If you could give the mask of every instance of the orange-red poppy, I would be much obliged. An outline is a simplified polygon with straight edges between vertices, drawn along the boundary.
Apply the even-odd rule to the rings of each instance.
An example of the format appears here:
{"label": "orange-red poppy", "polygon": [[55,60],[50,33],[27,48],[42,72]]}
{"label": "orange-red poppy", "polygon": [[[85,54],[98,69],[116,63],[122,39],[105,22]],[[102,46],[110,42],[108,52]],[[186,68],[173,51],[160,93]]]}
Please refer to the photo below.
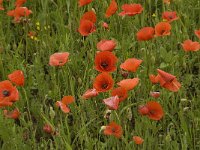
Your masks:
{"label": "orange-red poppy", "polygon": [[168,73],[162,70],[158,69],[157,69],[159,77],[159,79],[158,79],[161,86],[173,92],[176,92],[180,89],[181,85],[177,80],[175,76]]}
{"label": "orange-red poppy", "polygon": [[14,119],[18,119],[20,115],[20,113],[18,109],[17,108],[12,111],[10,113],[8,110],[4,110],[3,113],[6,118]]}
{"label": "orange-red poppy", "polygon": [[61,66],[65,65],[68,61],[69,53],[67,52],[59,52],[55,53],[50,56],[49,63],[50,66]]}
{"label": "orange-red poppy", "polygon": [[137,36],[137,40],[140,41],[144,41],[152,39],[154,36],[154,34],[155,32],[153,27],[144,27],[138,31],[136,35]]}
{"label": "orange-red poppy", "polygon": [[167,22],[158,22],[160,23],[156,24],[155,29],[155,35],[158,36],[163,36],[170,35],[171,27],[171,25]]}
{"label": "orange-red poppy", "polygon": [[56,104],[56,106],[60,108],[64,113],[69,113],[70,111],[70,107],[69,109],[68,105],[74,102],[74,97],[72,96],[64,96],[61,101],[57,101]]}
{"label": "orange-red poppy", "polygon": [[132,138],[135,143],[135,144],[139,145],[143,143],[144,141],[144,139],[139,136],[133,136],[133,138]]}
{"label": "orange-red poppy", "polygon": [[13,102],[14,102],[18,100],[19,100],[19,94],[17,88],[13,86],[11,82],[7,80],[3,81],[1,81],[0,84],[0,107],[9,106],[11,106]]}
{"label": "orange-red poppy", "polygon": [[149,111],[147,115],[150,119],[155,120],[160,120],[163,116],[164,114],[162,106],[157,102],[155,101],[149,101],[148,103],[147,101],[146,107],[147,107]]}
{"label": "orange-red poppy", "polygon": [[170,11],[166,11],[162,13],[162,17],[163,19],[168,21],[169,23],[173,21],[180,19],[179,18],[174,10],[173,12]]}
{"label": "orange-red poppy", "polygon": [[88,99],[94,97],[95,97],[99,94],[97,90],[95,89],[88,89],[82,96],[83,99]]}
{"label": "orange-red poppy", "polygon": [[89,11],[83,14],[83,15],[80,20],[88,20],[94,23],[96,23],[97,18],[95,13],[92,9],[91,11]]}
{"label": "orange-red poppy", "polygon": [[200,39],[200,29],[198,30],[196,30],[194,31],[196,36]]}
{"label": "orange-red poppy", "polygon": [[158,75],[156,76],[152,74],[150,75],[149,76],[150,81],[154,84],[159,83],[159,76]]}
{"label": "orange-red poppy", "polygon": [[150,95],[155,98],[161,97],[160,96],[160,92],[150,92]]}
{"label": "orange-red poppy", "polygon": [[24,75],[22,71],[21,70],[17,70],[8,75],[8,79],[12,82],[19,86],[24,86]]}
{"label": "orange-red poppy", "polygon": [[125,88],[121,87],[116,87],[118,88],[113,89],[111,93],[112,96],[118,96],[119,98],[119,102],[121,102],[125,100],[128,96],[128,92]]}
{"label": "orange-red poppy", "polygon": [[16,0],[15,5],[16,7],[20,7],[27,1],[25,0]]}
{"label": "orange-red poppy", "polygon": [[147,115],[150,119],[155,120],[159,120],[163,117],[164,113],[162,107],[158,102],[154,101],[150,101],[148,102],[147,103],[147,104],[143,106],[139,106],[139,109],[138,110],[141,115]]}
{"label": "orange-red poppy", "polygon": [[120,138],[122,135],[123,134],[122,127],[114,122],[111,122],[111,123],[106,126],[105,125],[104,134],[107,135],[112,135],[116,137],[116,138]]}
{"label": "orange-red poppy", "polygon": [[112,72],[116,70],[117,57],[111,52],[107,51],[101,51],[103,52],[98,52],[95,57],[95,68],[97,71],[104,72]]}
{"label": "orange-red poppy", "polygon": [[18,22],[20,22],[21,17],[25,17],[29,16],[32,12],[32,11],[25,7],[16,7],[15,10],[8,11],[7,14],[9,16],[10,16],[14,17],[14,21],[17,23]]}
{"label": "orange-red poppy", "polygon": [[195,41],[196,42],[194,42],[190,40],[186,40],[181,44],[185,52],[186,50],[186,52],[193,51],[198,51],[200,48],[200,43]]}
{"label": "orange-red poppy", "polygon": [[81,7],[88,4],[92,2],[92,0],[79,0],[78,4],[79,2],[79,7]]}
{"label": "orange-red poppy", "polygon": [[122,5],[122,10],[124,10],[120,13],[118,14],[121,16],[126,16],[124,15],[133,16],[137,14],[140,14],[143,10],[143,8],[141,4],[126,4]]}
{"label": "orange-red poppy", "polygon": [[107,9],[105,14],[106,18],[110,17],[111,16],[116,13],[116,12],[118,8],[117,4],[115,0],[112,0],[108,8]]}
{"label": "orange-red poppy", "polygon": [[[160,69],[157,69],[157,71],[160,76],[161,78],[162,76],[162,79],[166,82],[170,82],[172,81],[177,77],[164,71]],[[159,78],[159,80],[160,80],[160,79]]]}
{"label": "orange-red poppy", "polygon": [[134,58],[130,58],[128,59],[123,63],[120,65],[120,68],[124,70],[132,72],[136,72],[138,68],[142,62],[143,60],[138,59]]}
{"label": "orange-red poppy", "polygon": [[94,88],[99,92],[104,92],[108,91],[112,89],[114,84],[114,79],[113,81],[112,76],[105,72],[101,73],[95,78],[93,85],[93,89]]}
{"label": "orange-red poppy", "polygon": [[128,91],[133,89],[137,86],[139,82],[139,78],[135,78],[131,79],[125,79],[117,83],[118,86],[119,84],[119,86],[124,88]]}
{"label": "orange-red poppy", "polygon": [[3,0],[0,0],[0,10],[4,10],[3,4]]}
{"label": "orange-red poppy", "polygon": [[167,4],[171,4],[170,3],[171,0],[163,0],[163,3]]}
{"label": "orange-red poppy", "polygon": [[103,99],[103,102],[107,105],[108,109],[113,110],[117,110],[119,106],[119,97],[117,96],[113,96],[106,99]]}
{"label": "orange-red poppy", "polygon": [[79,33],[83,36],[87,36],[93,32],[97,31],[96,30],[96,28],[93,22],[89,20],[81,20],[80,23],[80,25],[78,29]]}
{"label": "orange-red poppy", "polygon": [[97,49],[103,51],[113,51],[114,50],[116,46],[116,42],[113,40],[106,40],[105,39],[101,40],[101,41],[97,43]]}

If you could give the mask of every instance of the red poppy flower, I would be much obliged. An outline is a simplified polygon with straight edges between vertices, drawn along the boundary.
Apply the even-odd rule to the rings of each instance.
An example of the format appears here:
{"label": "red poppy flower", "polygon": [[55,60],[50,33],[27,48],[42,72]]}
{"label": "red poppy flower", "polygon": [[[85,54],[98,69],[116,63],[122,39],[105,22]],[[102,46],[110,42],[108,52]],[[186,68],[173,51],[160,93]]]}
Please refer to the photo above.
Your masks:
{"label": "red poppy flower", "polygon": [[150,95],[155,98],[161,97],[160,96],[160,92],[150,92]]}
{"label": "red poppy flower", "polygon": [[116,12],[118,8],[117,4],[115,0],[112,0],[108,8],[107,9],[105,14],[106,18],[110,17],[111,16],[116,13]]}
{"label": "red poppy flower", "polygon": [[159,82],[161,86],[173,92],[176,92],[180,89],[181,85],[177,80],[175,76],[168,73],[162,70],[158,69],[157,69],[159,76]]}
{"label": "red poppy flower", "polygon": [[190,40],[186,40],[181,44],[184,50],[184,51],[188,52],[189,51],[198,51],[200,49],[200,45],[199,42],[194,41],[196,42],[194,42]]}
{"label": "red poppy flower", "polygon": [[136,72],[136,71],[142,62],[143,60],[138,59],[134,58],[130,58],[128,59],[123,63],[120,65],[120,68],[124,70],[132,72]]}
{"label": "red poppy flower", "polygon": [[133,136],[133,140],[135,143],[135,144],[139,145],[143,143],[144,142],[144,138],[143,140],[140,136]]}
{"label": "red poppy flower", "polygon": [[95,57],[95,68],[97,71],[104,72],[112,72],[116,70],[117,57],[111,52],[107,51],[102,51],[104,52],[98,52]]}
{"label": "red poppy flower", "polygon": [[124,100],[128,97],[128,93],[126,89],[122,87],[118,87],[118,88],[113,89],[111,93],[112,96],[118,96],[119,98],[119,102],[125,101]]}
{"label": "red poppy flower", "polygon": [[106,126],[105,125],[104,134],[107,135],[112,135],[116,137],[116,138],[120,138],[121,137],[123,132],[121,126],[115,123],[116,122],[111,122],[111,123]]}
{"label": "red poppy flower", "polygon": [[14,21],[16,22],[20,22],[21,17],[25,17],[29,16],[32,12],[32,11],[25,7],[16,7],[15,10],[8,11],[7,14],[9,16],[10,16],[14,17]]}
{"label": "red poppy flower", "polygon": [[155,30],[155,35],[157,36],[161,36],[170,35],[171,27],[171,25],[167,22],[161,22],[157,24],[156,23]]}
{"label": "red poppy flower", "polygon": [[83,99],[87,99],[97,96],[99,94],[97,90],[95,89],[88,89],[82,96]]}
{"label": "red poppy flower", "polygon": [[159,82],[161,86],[173,92],[178,92],[179,88],[180,90],[181,85],[177,80],[175,76],[164,71],[159,69],[157,69],[159,77]]}
{"label": "red poppy flower", "polygon": [[19,94],[17,88],[13,86],[11,82],[7,80],[0,82],[0,107],[9,106],[11,106],[13,102],[17,101],[18,99],[19,101]]}
{"label": "red poppy flower", "polygon": [[119,86],[124,88],[128,91],[133,89],[137,86],[139,82],[139,78],[135,78],[131,79],[125,79],[117,83],[118,86],[119,84]]}
{"label": "red poppy flower", "polygon": [[168,21],[169,23],[175,20],[179,19],[179,17],[177,17],[177,15],[175,11],[171,12],[169,11],[164,12],[162,14],[162,18]]}
{"label": "red poppy flower", "polygon": [[15,5],[16,7],[20,7],[27,1],[25,0],[16,0]]}
{"label": "red poppy flower", "polygon": [[74,102],[74,97],[72,96],[64,96],[61,101],[57,101],[56,104],[57,107],[61,107],[59,108],[65,113],[69,113],[70,111],[70,107],[69,109],[68,105]]}
{"label": "red poppy flower", "polygon": [[123,5],[122,6],[122,10],[124,10],[120,13],[118,14],[121,16],[125,16],[126,15],[131,16],[135,16],[133,15],[140,14],[143,10],[143,6],[142,8],[141,4],[125,4]]}
{"label": "red poppy flower", "polygon": [[176,78],[177,77],[164,71],[159,69],[157,69],[158,74],[160,75],[165,82],[170,82]]}
{"label": "red poppy flower", "polygon": [[94,81],[93,86],[98,92],[104,92],[108,91],[113,88],[114,82],[114,81],[110,75],[108,73],[104,72],[102,73],[101,73],[96,77]]}
{"label": "red poppy flower", "polygon": [[22,71],[21,70],[17,70],[8,75],[8,79],[12,82],[19,86],[24,86],[24,75]]}
{"label": "red poppy flower", "polygon": [[113,51],[114,50],[116,46],[116,42],[113,40],[103,40],[105,39],[101,40],[101,41],[97,43],[97,49],[103,51]]}
{"label": "red poppy flower", "polygon": [[149,111],[147,115],[150,119],[155,120],[159,120],[163,117],[164,113],[162,107],[158,102],[154,101],[149,101],[148,103],[147,101],[146,107],[147,107]]}
{"label": "red poppy flower", "polygon": [[200,28],[199,30],[195,30],[195,34],[200,40]]}
{"label": "red poppy flower", "polygon": [[79,7],[81,7],[88,4],[92,2],[92,0],[79,0]]}
{"label": "red poppy flower", "polygon": [[109,29],[109,25],[105,22],[103,22],[102,27],[106,28],[104,29]]}
{"label": "red poppy flower", "polygon": [[170,0],[164,0],[162,1],[166,4],[170,4]]}
{"label": "red poppy flower", "polygon": [[80,20],[88,20],[94,23],[96,23],[97,18],[95,13],[92,9],[91,11],[89,11],[83,14],[83,15]]}
{"label": "red poppy flower", "polygon": [[154,36],[154,31],[155,33],[154,28],[150,27],[145,27],[143,28],[138,31],[136,37],[137,35],[137,40],[140,41],[144,41],[152,39]]}
{"label": "red poppy flower", "polygon": [[140,105],[138,110],[141,115],[147,115],[150,119],[155,120],[159,120],[163,117],[164,113],[162,107],[158,102],[154,101],[149,101],[146,105],[142,106],[141,107]]}
{"label": "red poppy flower", "polygon": [[88,20],[81,20],[80,23],[80,25],[78,29],[79,33],[83,36],[87,36],[93,32],[97,31],[96,30],[96,28],[93,22]]}
{"label": "red poppy flower", "polygon": [[52,66],[61,66],[66,65],[64,64],[68,62],[69,53],[67,52],[58,52],[56,53],[55,53],[50,56],[49,65]]}
{"label": "red poppy flower", "polygon": [[156,76],[152,74],[150,75],[149,76],[150,81],[154,84],[159,83],[159,76],[158,75]]}
{"label": "red poppy flower", "polygon": [[20,115],[20,113],[18,109],[17,108],[12,111],[10,113],[8,110],[4,110],[3,113],[6,118],[14,119],[18,119]]}
{"label": "red poppy flower", "polygon": [[119,106],[119,97],[117,96],[113,96],[109,98],[103,100],[103,102],[107,105],[108,109],[113,110],[117,110]]}
{"label": "red poppy flower", "polygon": [[3,0],[0,0],[0,10],[4,10],[3,4]]}

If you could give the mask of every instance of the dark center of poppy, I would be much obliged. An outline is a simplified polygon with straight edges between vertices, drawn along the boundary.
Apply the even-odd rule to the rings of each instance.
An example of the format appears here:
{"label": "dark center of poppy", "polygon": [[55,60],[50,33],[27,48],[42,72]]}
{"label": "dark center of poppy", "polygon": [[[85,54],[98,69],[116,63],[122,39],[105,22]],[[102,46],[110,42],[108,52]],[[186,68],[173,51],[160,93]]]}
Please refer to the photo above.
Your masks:
{"label": "dark center of poppy", "polygon": [[117,131],[116,130],[113,126],[111,129],[113,133]]}
{"label": "dark center of poppy", "polygon": [[153,110],[151,110],[148,112],[152,115],[155,115],[157,113]]}
{"label": "dark center of poppy", "polygon": [[6,97],[8,97],[10,94],[10,92],[6,90],[5,90],[1,93]]}
{"label": "dark center of poppy", "polygon": [[160,32],[161,36],[163,33],[164,35],[165,29],[162,29]]}
{"label": "dark center of poppy", "polygon": [[105,89],[109,86],[107,85],[109,84],[105,83],[103,85],[102,83],[102,88]]}
{"label": "dark center of poppy", "polygon": [[61,60],[59,60],[59,64],[62,64],[64,62]]}
{"label": "dark center of poppy", "polygon": [[108,65],[106,62],[102,62],[101,65],[104,69],[105,68],[109,66]]}
{"label": "dark center of poppy", "polygon": [[167,16],[170,18],[168,19],[173,19],[173,16],[171,15]]}

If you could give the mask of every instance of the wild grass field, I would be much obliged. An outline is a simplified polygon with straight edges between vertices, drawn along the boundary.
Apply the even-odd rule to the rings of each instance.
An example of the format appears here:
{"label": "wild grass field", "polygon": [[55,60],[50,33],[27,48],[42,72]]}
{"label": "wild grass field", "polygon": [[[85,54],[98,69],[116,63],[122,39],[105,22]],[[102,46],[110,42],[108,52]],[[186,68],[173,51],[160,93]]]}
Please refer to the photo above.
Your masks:
{"label": "wild grass field", "polygon": [[[170,4],[160,0],[115,0],[118,9],[114,8],[113,0],[94,0],[86,5],[79,7],[80,3],[88,0],[8,0],[0,1],[0,132],[0,150],[27,150],[31,149],[52,150],[149,150],[200,150],[200,51],[200,36],[195,31],[200,30],[200,0],[171,0]],[[169,23],[172,29],[165,35],[165,27],[159,31],[153,28],[160,22],[170,22],[163,18],[162,13],[167,11],[176,13],[177,17],[170,15],[169,19],[176,18]],[[141,4],[142,9],[135,14],[125,13],[121,15],[123,4]],[[114,84],[108,89],[106,83],[96,83],[97,77],[101,72],[112,77]],[[112,50],[106,52],[100,48],[96,44],[105,39],[114,41],[114,46]],[[56,52],[67,52],[67,60],[61,65],[62,61],[57,62],[50,59]],[[119,101],[120,94],[112,95],[112,90],[121,86],[129,95],[124,101]],[[91,34],[81,35],[81,21],[89,22],[93,28],[85,30]],[[132,63],[125,64],[125,70],[121,64],[131,57],[143,61],[136,66]],[[117,62],[112,59],[107,61],[98,68],[98,61],[111,56],[111,52],[117,58]],[[147,40],[138,38],[137,33],[144,27],[153,27],[152,33],[145,31],[140,35]],[[159,111],[157,107],[151,112],[147,106],[151,100],[159,105]],[[96,22],[89,14],[85,20],[80,18],[88,11],[92,11],[96,16]],[[126,79],[138,79],[138,83],[128,80],[124,87],[118,83]],[[109,6],[112,8],[111,15],[106,17],[105,14]],[[103,70],[110,64],[114,63],[110,71]],[[184,45],[184,41],[189,39],[196,43],[191,43]],[[103,58],[96,60],[97,54],[102,54]],[[132,136],[140,136],[141,140],[134,140]],[[15,10],[22,7],[28,7],[19,12]],[[87,95],[83,94],[89,89],[94,89]],[[151,81],[149,75],[158,75],[159,79],[153,76]],[[126,68],[136,67],[134,72]],[[61,101],[64,96],[68,102]],[[115,127],[109,124],[113,122],[117,125]],[[100,85],[103,91],[97,89]],[[19,110],[13,114],[12,110]],[[104,82],[100,78],[98,82]],[[153,96],[149,93],[154,91]],[[155,99],[156,93],[159,97]],[[102,48],[107,48],[108,44]],[[108,29],[104,24],[107,23]]]}

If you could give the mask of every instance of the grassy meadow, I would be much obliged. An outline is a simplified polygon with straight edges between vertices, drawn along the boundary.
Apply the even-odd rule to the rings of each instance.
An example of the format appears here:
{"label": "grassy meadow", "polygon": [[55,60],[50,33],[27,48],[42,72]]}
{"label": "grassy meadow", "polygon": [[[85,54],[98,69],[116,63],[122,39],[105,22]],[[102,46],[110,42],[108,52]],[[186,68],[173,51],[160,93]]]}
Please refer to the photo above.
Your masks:
{"label": "grassy meadow", "polygon": [[[78,1],[74,0],[28,0],[23,6],[31,10],[32,14],[28,16],[25,20],[19,23],[14,23],[13,18],[7,15],[7,11],[15,9],[14,0],[8,1],[4,0],[3,5],[5,10],[0,11],[0,81],[8,80],[6,76],[16,70],[22,70],[25,77],[25,85],[17,87],[20,97],[18,101],[5,109],[12,110],[17,107],[21,113],[17,120],[6,118],[3,114],[4,107],[0,108],[0,149],[5,150],[30,150],[28,149],[55,150],[134,150],[200,150],[200,52],[185,52],[180,44],[189,39],[200,42],[200,39],[194,34],[194,30],[200,29],[200,1],[194,0],[173,0],[170,4],[166,4],[161,0],[116,0],[118,7],[117,12],[109,18],[105,18],[105,12],[110,3],[110,0],[94,0],[89,4],[82,7],[78,7]],[[121,73],[120,64],[129,58],[137,58],[143,60],[140,66],[135,73],[129,73],[128,78],[138,77],[140,81],[136,87],[128,92],[128,98],[120,104],[119,108],[111,112],[109,119],[104,118],[107,107],[101,101],[110,96],[109,92],[101,93],[96,97],[86,100],[81,97],[86,90],[92,88],[94,79],[100,73],[94,69],[94,61],[97,50],[97,43],[103,39],[114,39],[118,44],[113,52],[118,59],[117,70],[111,74],[115,82],[115,87],[117,87],[116,83],[124,79]],[[148,26],[153,27],[158,23],[162,21],[162,11],[176,11],[179,19],[170,23],[172,28],[169,36],[157,37],[147,41],[138,41],[135,34],[143,27]],[[178,92],[172,92],[156,84],[152,84],[149,78],[149,74],[157,74],[156,69],[161,69],[169,73],[174,75],[181,84],[181,87]],[[144,104],[150,100],[154,100],[160,103],[163,107],[164,115],[162,119],[158,121],[152,120],[138,113],[138,106]],[[81,15],[90,10],[94,10],[97,16],[96,31],[92,33],[87,37],[83,37],[78,31]],[[144,9],[140,15],[122,17],[117,14],[122,11],[121,6],[126,3],[140,3]],[[123,133],[122,137],[118,138],[104,135],[100,128],[107,125],[113,120],[122,127]],[[56,52],[66,52],[70,53],[68,62],[62,67],[49,66],[49,57]],[[63,113],[60,109],[55,106],[56,101],[60,101],[64,95],[71,95],[75,97],[75,102],[69,105],[70,109],[70,113]],[[139,145],[135,144],[132,138],[136,134],[144,139],[143,144]],[[43,131],[43,126],[48,123],[54,131],[54,134],[49,134]],[[150,96],[150,91],[160,91],[160,97],[156,99]],[[108,22],[109,30],[102,27],[102,22]],[[28,36],[30,31],[36,33],[32,36]]]}

